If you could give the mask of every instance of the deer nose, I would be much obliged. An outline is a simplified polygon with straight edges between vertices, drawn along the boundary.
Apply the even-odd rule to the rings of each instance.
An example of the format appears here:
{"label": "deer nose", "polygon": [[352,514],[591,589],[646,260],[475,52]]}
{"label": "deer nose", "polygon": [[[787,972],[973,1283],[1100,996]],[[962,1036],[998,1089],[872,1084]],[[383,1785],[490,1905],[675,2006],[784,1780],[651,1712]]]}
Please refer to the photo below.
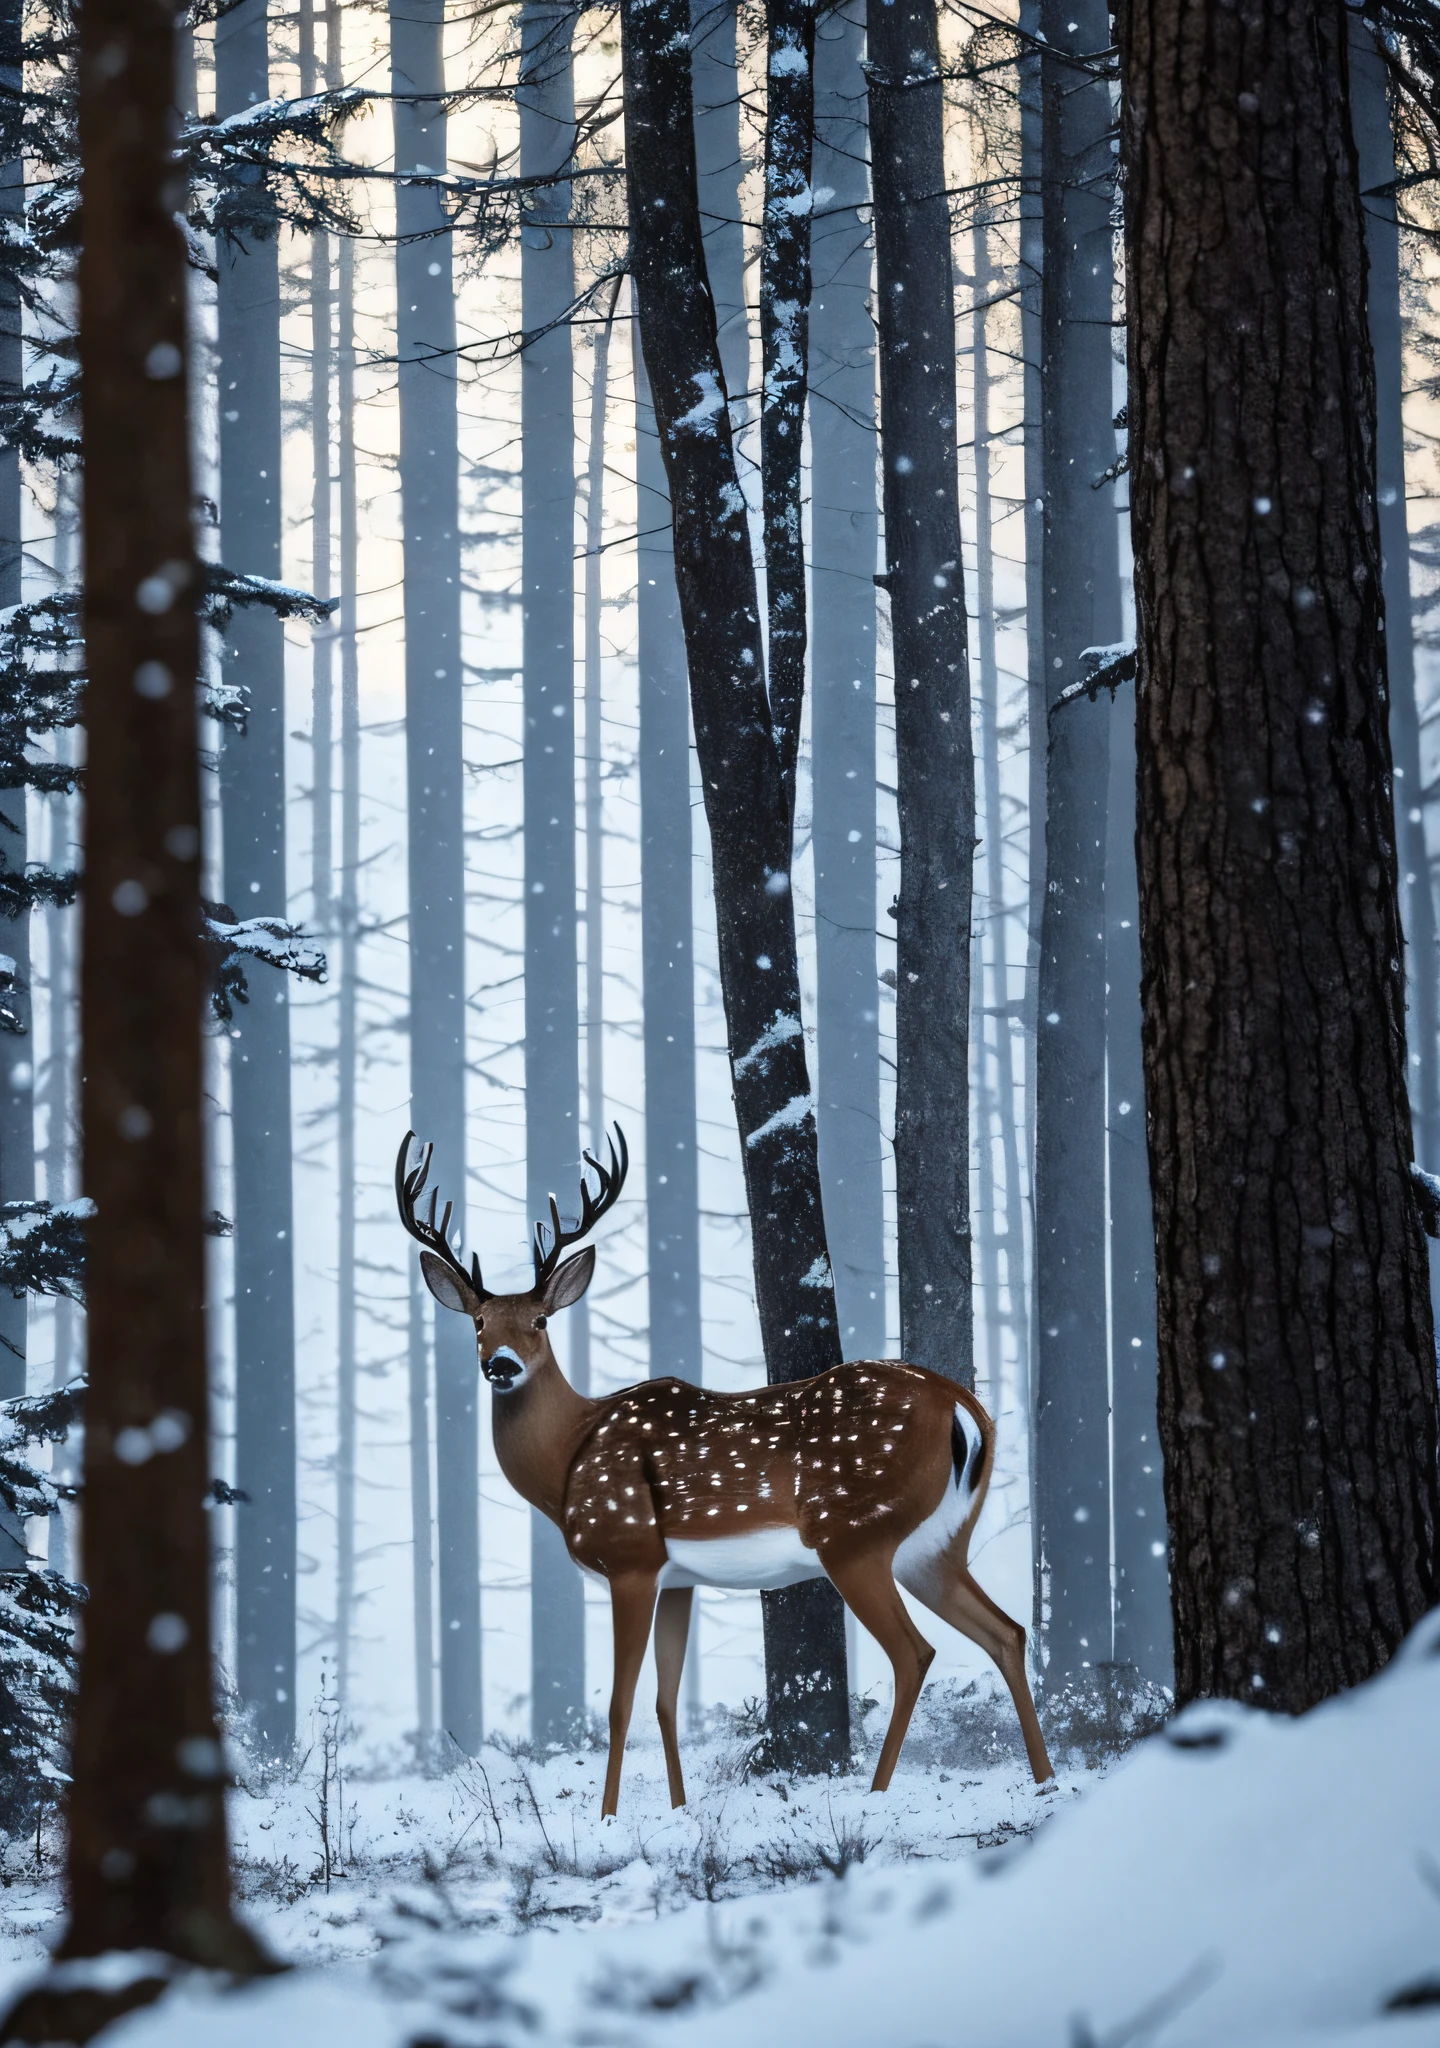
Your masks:
{"label": "deer nose", "polygon": [[501,1346],[487,1359],[482,1356],[481,1363],[482,1371],[487,1381],[505,1391],[524,1369],[524,1362],[507,1346]]}

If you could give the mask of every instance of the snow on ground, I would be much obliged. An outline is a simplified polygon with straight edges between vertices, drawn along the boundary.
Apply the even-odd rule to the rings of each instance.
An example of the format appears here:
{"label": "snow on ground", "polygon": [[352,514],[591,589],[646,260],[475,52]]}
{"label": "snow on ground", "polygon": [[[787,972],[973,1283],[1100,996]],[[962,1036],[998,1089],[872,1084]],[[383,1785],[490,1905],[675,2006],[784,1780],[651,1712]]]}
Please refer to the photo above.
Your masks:
{"label": "snow on ground", "polygon": [[[112,2030],[114,2048],[317,2048],[342,2039],[346,2048],[735,2048],[935,2048],[954,2042],[985,2048],[1300,2048],[1406,2048],[1440,2041],[1440,1614],[1433,1615],[1381,1678],[1295,1722],[1220,1704],[1193,1708],[1098,1779],[1073,1775],[1039,1796],[1010,1757],[958,1769],[931,1725],[889,1796],[872,1799],[859,1778],[800,1788],[742,1777],[737,1736],[691,1746],[692,1807],[670,1815],[657,1748],[632,1753],[618,1823],[597,1821],[601,1757],[582,1749],[538,1763],[494,1750],[450,1778],[377,1780],[345,1786],[340,1812],[354,1816],[354,1875],[315,1884],[318,1832],[301,1787],[237,1795],[234,1809],[249,1909],[279,1953],[315,1966],[234,1994],[193,1984]],[[7,1953],[38,1946],[38,1929],[16,1919],[34,1906],[14,1883],[3,1895]]]}

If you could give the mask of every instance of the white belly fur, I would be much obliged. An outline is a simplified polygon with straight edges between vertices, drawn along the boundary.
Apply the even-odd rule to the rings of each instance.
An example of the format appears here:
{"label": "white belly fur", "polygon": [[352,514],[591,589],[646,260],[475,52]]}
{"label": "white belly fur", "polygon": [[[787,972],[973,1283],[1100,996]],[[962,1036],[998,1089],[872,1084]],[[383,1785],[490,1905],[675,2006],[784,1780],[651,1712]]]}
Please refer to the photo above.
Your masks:
{"label": "white belly fur", "polygon": [[699,1586],[736,1590],[771,1591],[826,1574],[815,1552],[805,1547],[795,1528],[768,1528],[744,1534],[702,1539],[666,1539],[667,1562],[660,1577],[660,1588]]}
{"label": "white belly fur", "polygon": [[[922,1590],[934,1568],[947,1553],[971,1512],[974,1492],[965,1481],[956,1479],[953,1470],[937,1508],[898,1546],[893,1563],[894,1578],[903,1586],[923,1598]],[[966,1458],[966,1475],[975,1467],[974,1448],[980,1440],[979,1428],[967,1411],[957,1405],[955,1412],[972,1455]]]}

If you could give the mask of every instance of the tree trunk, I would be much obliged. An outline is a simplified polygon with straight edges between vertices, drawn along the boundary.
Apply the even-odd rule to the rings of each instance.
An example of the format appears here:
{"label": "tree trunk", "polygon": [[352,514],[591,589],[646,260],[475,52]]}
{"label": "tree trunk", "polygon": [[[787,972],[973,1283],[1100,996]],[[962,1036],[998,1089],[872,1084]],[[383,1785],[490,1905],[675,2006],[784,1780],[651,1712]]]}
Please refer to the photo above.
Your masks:
{"label": "tree trunk", "polygon": [[636,407],[639,743],[642,964],[650,1374],[702,1383],[704,1361],[701,1322],[692,887],[694,861],[691,810],[688,676],[675,573],[669,497],[636,322],[632,330]]}
{"label": "tree trunk", "polygon": [[[330,237],[323,233],[311,236],[309,289],[311,338],[310,418],[312,461],[311,542],[311,589],[319,597],[329,597],[332,587],[331,330],[332,319]],[[333,666],[334,626],[328,617],[312,626],[312,914],[317,930],[329,928],[333,864],[332,833]],[[318,76],[314,0],[304,0],[299,12],[301,96],[314,94]],[[325,86],[328,91],[337,85],[335,53],[327,51]]]}
{"label": "tree trunk", "polygon": [[[997,1341],[1002,1327],[998,1308],[1000,1249],[1003,1242],[1006,1313],[1015,1343],[1018,1411],[1028,1417],[1030,1405],[1030,1335],[1027,1299],[1024,1210],[1016,1111],[1016,1082],[1010,977],[1004,852],[1005,836],[999,767],[999,688],[993,567],[990,388],[986,310],[995,281],[990,267],[987,229],[978,222],[974,230],[974,290],[973,339],[977,549],[977,632],[980,678],[987,914],[990,937],[990,1011],[995,1033],[995,1094],[1004,1183],[1005,1233],[993,1250],[995,1300],[991,1306]],[[999,1355],[991,1359],[992,1396],[999,1402]],[[995,1236],[995,1217],[991,1213],[984,1225]]]}
{"label": "tree trunk", "polygon": [[793,817],[806,662],[807,622],[802,480],[808,368],[811,285],[811,161],[815,108],[814,82],[815,0],[767,0],[767,103],[759,302],[762,361],[761,457],[768,628],[769,701],[782,775]]}
{"label": "tree trunk", "polygon": [[[35,1192],[33,1091],[35,1052],[31,1029],[30,919],[28,910],[0,923],[0,944],[13,962],[15,993],[9,1000],[21,1023],[21,1032],[0,1034],[0,1203],[31,1199]],[[22,598],[23,496],[18,448],[0,445],[0,607],[16,606]],[[25,1393],[29,1295],[0,1290],[0,1400]],[[0,284],[0,394],[19,394],[24,384],[23,316],[16,273],[8,270]],[[24,789],[0,791],[0,841],[5,869],[23,875],[27,858],[27,795]],[[15,158],[0,165],[0,218],[14,237],[22,233],[25,201],[23,162]],[[0,34],[6,50],[19,50],[22,28],[19,0],[4,0],[0,10]],[[23,1530],[0,1524],[0,1568],[23,1563]],[[0,85],[18,95],[22,82],[20,65],[0,66]]]}
{"label": "tree trunk", "polygon": [[[601,1157],[605,1143],[604,972],[603,652],[602,647],[604,495],[610,347],[620,283],[618,279],[608,314],[593,336],[585,528],[584,616],[585,786],[586,1068],[586,1118],[590,1151]],[[582,1378],[572,1339],[571,1378],[581,1393],[589,1392],[588,1317],[583,1326],[586,1339],[585,1371]]]}
{"label": "tree trunk", "polygon": [[[766,696],[756,587],[745,503],[736,468],[713,305],[707,284],[693,142],[687,16],[679,0],[622,5],[628,193],[641,336],[673,507],[676,573],[688,657],[696,738],[712,846],[720,962],[735,1105],[752,1227],[757,1304],[770,1379],[798,1379],[837,1362],[840,1354],[821,1209],[814,1115],[804,1049],[790,873],[790,817]],[[831,1587],[813,1582],[767,1598],[765,1620],[772,1745],[780,1767],[829,1769],[849,1759],[842,1609]]]}
{"label": "tree trunk", "polygon": [[1107,1322],[1104,895],[1110,711],[1109,699],[1055,708],[1059,694],[1078,677],[1082,650],[1115,641],[1119,632],[1118,528],[1112,494],[1094,485],[1114,460],[1111,329],[1111,112],[1108,86],[1074,59],[1107,47],[1105,0],[1090,0],[1066,13],[1055,0],[1042,0],[1039,23],[1047,45],[1040,64],[1042,280],[1040,384],[1044,473],[1041,578],[1045,726],[1032,737],[1046,752],[1044,888],[1038,983],[1035,1203],[1035,1376],[1036,1638],[1047,1688],[1072,1682],[1112,1657],[1109,1520],[1109,1354]]}
{"label": "tree trunk", "polygon": [[863,5],[848,0],[817,23],[815,43],[816,134],[812,180],[818,199],[812,238],[814,283],[810,325],[812,665],[811,738],[812,816],[816,909],[818,1143],[827,1236],[834,1275],[842,1350],[847,1359],[881,1358],[887,1341],[876,924],[875,589],[879,521],[876,484],[875,356],[869,235]]}
{"label": "tree trunk", "polygon": [[154,1998],[165,1982],[164,1958],[247,1974],[263,1964],[254,1940],[231,1916],[221,1755],[213,1716],[206,1485],[209,1473],[204,1318],[201,1014],[205,996],[200,934],[195,591],[185,377],[186,256],[172,210],[174,29],[168,12],[93,0],[80,22],[80,132],[87,207],[80,270],[89,754],[83,979],[85,1183],[98,1208],[89,1241],[87,1284],[97,1332],[87,1401],[85,1571],[89,1582],[68,1811],[68,1921],[59,1959],[150,1950],[137,1971],[28,1991],[0,2029],[5,2040],[85,2041],[119,2012]]}
{"label": "tree trunk", "polygon": [[1138,799],[1146,1079],[1159,1286],[1160,1421],[1170,1522],[1178,1698],[1220,1693],[1296,1713],[1375,1670],[1437,1597],[1436,1377],[1426,1258],[1412,1187],[1375,465],[1375,392],[1365,309],[1364,222],[1349,123],[1345,9],[1338,1],[1252,16],[1134,0],[1121,13],[1134,537],[1139,650]]}
{"label": "tree trunk", "polygon": [[1410,1022],[1410,1090],[1418,1160],[1433,1172],[1440,1157],[1440,967],[1433,879],[1426,842],[1419,712],[1416,695],[1403,416],[1403,350],[1400,279],[1400,242],[1394,194],[1386,191],[1396,174],[1387,70],[1370,24],[1355,14],[1350,33],[1351,106],[1365,223],[1368,270],[1367,313],[1375,362],[1377,413],[1376,459],[1391,738],[1396,780],[1396,825],[1403,926],[1407,942],[1407,1006]]}
{"label": "tree trunk", "polygon": [[[572,344],[568,313],[575,297],[569,186],[563,182],[535,191],[521,234],[522,329],[534,337],[521,356],[524,747],[525,1046],[527,1203],[531,1218],[545,1217],[551,1190],[567,1196],[575,1184],[581,1150],[576,866],[574,573],[576,500]],[[584,1711],[584,1591],[559,1530],[546,1516],[531,1511],[532,1734],[536,1742],[569,1741]],[[575,16],[553,0],[532,0],[522,12],[519,102],[522,175],[558,174],[568,162],[574,139],[574,95],[570,47]]]}
{"label": "tree trunk", "polygon": [[[342,1710],[348,1705],[350,1645],[354,1614],[356,1532],[355,1463],[357,1364],[356,1164],[360,754],[357,626],[358,518],[355,444],[355,310],[354,243],[346,240],[339,250],[339,360],[338,369],[340,486],[341,830],[338,923],[337,1168],[339,1191],[337,1286],[335,1691]],[[428,1544],[428,1512],[424,1532]]]}
{"label": "tree trunk", "polygon": [[884,516],[894,664],[901,877],[897,906],[897,1085],[895,1136],[901,1347],[904,1358],[968,1385],[973,1383],[969,1169],[970,1142],[968,1047],[974,792],[956,449],[955,339],[949,216],[943,152],[943,89],[935,0],[871,0],[868,11],[868,70],[880,371]]}
{"label": "tree trunk", "polygon": [[[250,1499],[236,1519],[237,1686],[267,1747],[287,1750],[295,1734],[295,1576],[297,1515],[294,1362],[293,1206],[288,979],[283,974],[252,985],[250,1002],[238,1012],[229,1050],[235,1223],[236,1484]],[[222,549],[230,568],[278,580],[281,574],[281,439],[278,245],[273,237],[222,242],[217,249]],[[285,915],[287,906],[284,651],[283,625],[267,606],[239,608],[226,631],[224,658],[228,674],[249,693],[248,730],[226,736],[221,759],[224,890],[237,915]],[[244,111],[269,96],[266,0],[243,0],[215,26],[216,108],[221,117]]]}
{"label": "tree trunk", "polygon": [[[436,1144],[438,1175],[455,1203],[452,1228],[464,1234],[466,1062],[461,571],[453,249],[440,198],[432,186],[402,184],[396,189],[400,455],[406,633],[406,722],[411,990],[411,1118],[418,1133]],[[475,1753],[482,1737],[478,1476],[478,1393],[473,1334],[462,1319],[448,1314],[434,1320],[435,1404],[441,1723],[464,1752]],[[444,0],[392,0],[390,12],[392,80],[394,104],[395,158],[398,170],[443,169],[447,160],[443,49]]]}
{"label": "tree trunk", "polygon": [[1111,718],[1105,887],[1106,1109],[1110,1214],[1110,1329],[1114,1659],[1155,1684],[1171,1686],[1174,1672],[1166,1521],[1157,1414],[1155,1238],[1144,1121],[1144,1078],[1141,1036],[1139,913],[1135,841],[1135,728],[1133,684],[1119,690]]}

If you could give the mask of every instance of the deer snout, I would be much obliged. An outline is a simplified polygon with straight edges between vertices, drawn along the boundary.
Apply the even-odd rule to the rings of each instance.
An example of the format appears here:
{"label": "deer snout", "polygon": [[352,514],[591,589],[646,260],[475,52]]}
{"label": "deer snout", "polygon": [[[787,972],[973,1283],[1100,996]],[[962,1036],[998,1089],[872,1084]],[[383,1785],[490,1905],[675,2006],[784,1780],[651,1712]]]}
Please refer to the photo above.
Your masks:
{"label": "deer snout", "polygon": [[489,1358],[481,1357],[481,1368],[486,1380],[500,1392],[508,1392],[524,1374],[526,1370],[525,1362],[508,1346],[501,1345]]}

